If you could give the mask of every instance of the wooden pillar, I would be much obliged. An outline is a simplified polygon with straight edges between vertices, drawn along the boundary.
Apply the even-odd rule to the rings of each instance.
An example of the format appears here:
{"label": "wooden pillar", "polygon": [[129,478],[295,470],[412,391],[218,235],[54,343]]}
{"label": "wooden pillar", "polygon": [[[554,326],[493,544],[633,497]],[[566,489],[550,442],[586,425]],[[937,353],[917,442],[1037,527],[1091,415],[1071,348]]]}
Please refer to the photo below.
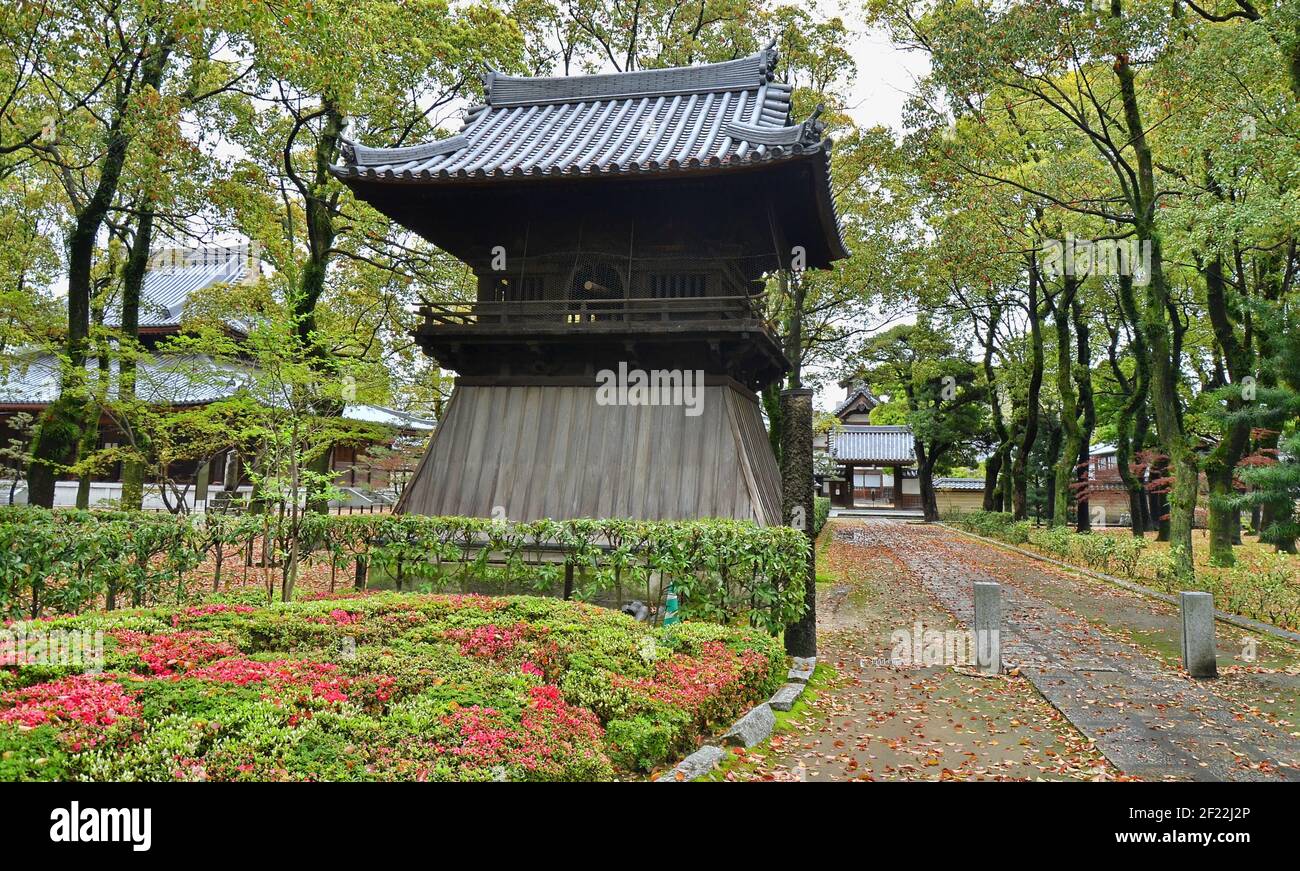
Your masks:
{"label": "wooden pillar", "polygon": [[845,501],[845,507],[852,508],[855,506],[855,469],[854,465],[846,462],[845,467],[846,488]]}
{"label": "wooden pillar", "polygon": [[812,522],[814,515],[812,428],[813,410],[813,390],[805,388],[783,390],[780,397],[782,410],[782,510],[786,522],[802,531],[809,538],[808,557],[805,574],[805,612],[799,620],[785,627],[785,649],[790,656],[811,657],[816,656],[816,597],[815,546],[813,540]]}
{"label": "wooden pillar", "polygon": [[894,508],[897,509],[902,507],[903,497],[903,475],[901,466],[895,465],[893,468],[893,495],[892,499]]}

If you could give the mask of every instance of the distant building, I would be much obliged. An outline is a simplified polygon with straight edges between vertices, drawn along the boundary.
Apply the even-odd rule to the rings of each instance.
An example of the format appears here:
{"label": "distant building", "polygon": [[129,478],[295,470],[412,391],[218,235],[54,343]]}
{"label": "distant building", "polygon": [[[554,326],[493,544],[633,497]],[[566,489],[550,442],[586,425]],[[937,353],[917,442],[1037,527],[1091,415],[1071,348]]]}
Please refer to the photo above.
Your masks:
{"label": "distant building", "polygon": [[860,507],[914,509],[921,507],[920,482],[916,475],[913,433],[908,426],[883,426],[870,424],[870,413],[880,403],[866,384],[856,380],[847,380],[840,383],[847,391],[844,399],[833,411],[838,423],[825,435],[825,451],[836,472],[822,480],[822,494],[830,497],[834,506],[842,508]]}
{"label": "distant building", "polygon": [[[162,341],[180,334],[187,304],[195,293],[218,285],[256,282],[262,267],[246,245],[162,250],[153,256],[141,292],[139,342],[150,354],[137,361],[136,396],[152,405],[173,409],[194,408],[234,396],[249,383],[254,374],[248,366],[218,360],[203,354],[168,353],[158,349]],[[37,419],[60,392],[60,359],[56,354],[34,351],[14,354],[0,366],[0,445],[15,437],[14,416],[23,412]],[[204,462],[176,463],[170,470],[171,479],[193,487],[183,497],[187,507],[208,500],[211,487],[234,493],[252,489],[233,449]],[[338,474],[337,485],[356,489],[355,499],[369,500],[365,492],[389,487],[393,476],[402,472],[386,457],[367,457],[365,449],[340,446],[332,451],[331,466]],[[394,433],[393,447],[405,441],[423,441],[436,425],[432,420],[377,406],[350,404],[343,410],[346,418],[389,425]],[[114,464],[91,481],[90,504],[121,498],[121,463]],[[122,441],[122,432],[107,414],[100,421],[97,449],[114,448]],[[70,477],[56,485],[55,506],[74,506],[78,483]],[[225,324],[231,336],[238,340],[247,336],[248,325],[232,320]],[[109,362],[109,398],[115,397],[118,378],[117,360]],[[159,493],[146,490],[146,508],[165,508]],[[26,486],[20,482],[14,489],[15,502],[26,502]],[[120,317],[117,312],[105,317],[105,327],[120,327]],[[0,487],[0,500],[7,501],[12,480]],[[98,360],[85,363],[92,377],[98,377]]]}
{"label": "distant building", "polygon": [[953,513],[963,513],[982,510],[984,485],[983,478],[961,478],[944,477],[933,479],[937,507],[941,515]]}

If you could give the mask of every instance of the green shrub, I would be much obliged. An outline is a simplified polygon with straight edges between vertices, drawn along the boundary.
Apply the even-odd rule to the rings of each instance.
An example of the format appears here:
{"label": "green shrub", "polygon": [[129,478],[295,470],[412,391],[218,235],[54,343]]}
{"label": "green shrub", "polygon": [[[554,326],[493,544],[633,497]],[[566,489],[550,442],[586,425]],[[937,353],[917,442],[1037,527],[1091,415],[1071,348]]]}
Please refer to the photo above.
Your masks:
{"label": "green shrub", "polygon": [[[648,770],[692,749],[698,735],[743,713],[778,685],[786,663],[780,640],[759,629],[690,621],[668,627],[652,627],[611,610],[553,598],[387,595],[260,607],[227,604],[91,614],[43,622],[41,626],[104,631],[110,639],[103,676],[46,674],[39,665],[0,670],[0,779],[161,780],[604,780],[622,771]],[[71,680],[74,692],[47,679]]]}
{"label": "green shrub", "polygon": [[687,724],[685,715],[675,716],[670,712],[662,712],[659,717],[652,719],[640,716],[630,719],[610,721],[606,726],[606,735],[611,759],[621,767],[631,770],[650,771],[656,766],[674,758],[680,744],[684,728]]}
{"label": "green shrub", "polygon": [[815,537],[820,534],[829,518],[831,507],[831,502],[830,497],[814,496],[814,512],[813,535]]}
{"label": "green shrub", "polygon": [[[738,617],[775,635],[803,613],[807,537],[793,528],[719,519],[684,521],[575,520],[516,523],[477,518],[410,515],[335,516],[311,514],[303,518],[296,545],[300,558],[330,563],[337,572],[363,557],[374,574],[406,579],[430,590],[491,589],[498,592],[555,590],[564,580],[564,560],[575,568],[575,596],[585,599],[618,588],[647,601],[661,603],[669,583],[677,592],[681,617],[734,622]],[[75,613],[100,604],[142,606],[182,604],[219,586],[214,560],[203,561],[217,546],[261,549],[260,539],[269,528],[276,563],[285,564],[288,529],[277,515],[205,515],[195,519],[145,512],[72,511],[0,507],[0,617],[38,617],[48,613]],[[278,643],[275,633],[294,632],[308,645],[318,642],[303,626],[281,626],[270,620],[255,628],[270,645]],[[261,604],[259,595],[244,592],[218,594],[211,600],[231,604]]]}

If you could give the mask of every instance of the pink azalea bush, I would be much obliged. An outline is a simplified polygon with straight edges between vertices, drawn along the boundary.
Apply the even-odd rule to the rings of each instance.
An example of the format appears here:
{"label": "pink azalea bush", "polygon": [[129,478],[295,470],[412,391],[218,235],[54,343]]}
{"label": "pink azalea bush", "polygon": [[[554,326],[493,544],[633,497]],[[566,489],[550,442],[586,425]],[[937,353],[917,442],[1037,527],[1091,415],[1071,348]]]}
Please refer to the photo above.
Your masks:
{"label": "pink azalea bush", "polygon": [[0,678],[19,687],[0,693],[0,779],[263,780],[584,780],[613,778],[616,769],[649,769],[692,747],[698,735],[760,700],[775,685],[783,660],[777,641],[750,630],[690,623],[667,630],[650,629],[606,608],[532,597],[432,596],[389,594],[264,608],[222,601],[183,609],[118,612],[66,619],[70,627],[92,622],[111,638],[104,674],[57,678],[21,667],[0,671]]}
{"label": "pink azalea bush", "polygon": [[119,649],[136,653],[154,675],[170,675],[188,670],[196,665],[235,655],[238,651],[232,643],[214,639],[212,633],[200,630],[165,633],[147,633],[131,630],[116,630],[110,634],[117,642]]}
{"label": "pink azalea bush", "polygon": [[141,712],[132,695],[119,683],[89,675],[79,675],[0,694],[0,723],[16,725],[20,729],[30,729],[47,725],[53,726],[69,748],[75,752],[97,745],[103,737],[103,727],[112,726],[122,719],[138,718]]}

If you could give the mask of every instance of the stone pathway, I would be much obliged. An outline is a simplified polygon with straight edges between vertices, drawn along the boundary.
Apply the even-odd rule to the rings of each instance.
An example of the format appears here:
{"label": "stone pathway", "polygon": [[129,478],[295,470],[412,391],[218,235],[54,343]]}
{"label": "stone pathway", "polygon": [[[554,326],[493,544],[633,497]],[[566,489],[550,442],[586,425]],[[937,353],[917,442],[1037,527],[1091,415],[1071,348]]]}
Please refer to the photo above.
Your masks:
{"label": "stone pathway", "polygon": [[857,521],[835,521],[819,547],[819,668],[810,702],[802,702],[791,715],[784,715],[770,743],[734,753],[718,776],[731,780],[833,781],[908,780],[1081,780],[1116,779],[1124,776],[1022,676],[983,677],[964,669],[893,663],[894,631],[922,624],[928,629],[958,631],[957,623],[917,581],[892,548],[862,548],[851,540]]}
{"label": "stone pathway", "polygon": [[[1191,680],[1137,646],[1104,632],[1087,619],[1087,611],[1062,608],[1050,601],[1047,588],[1061,583],[1060,576],[1036,561],[997,549],[936,526],[862,523],[847,531],[856,547],[892,550],[944,608],[968,625],[973,617],[972,583],[980,580],[1002,583],[1004,624],[1002,646],[1005,667],[1016,668],[1123,772],[1146,779],[1235,780],[1300,780],[1300,739],[1215,692],[1214,682]],[[1166,620],[1178,620],[1171,608]]]}
{"label": "stone pathway", "polygon": [[[820,683],[819,694],[780,729],[770,744],[733,758],[720,775],[730,779],[790,780],[999,779],[1300,780],[1300,648],[1259,638],[1260,659],[1252,664],[1232,664],[1240,632],[1219,626],[1221,679],[1196,682],[1180,673],[1177,660],[1179,614],[1170,606],[970,539],[946,528],[886,520],[846,518],[832,521],[819,550],[819,653],[835,676]],[[1003,658],[1012,673],[991,679],[959,666],[898,665],[892,636],[917,625],[942,632],[970,623],[974,581],[999,581],[1003,591]]]}

